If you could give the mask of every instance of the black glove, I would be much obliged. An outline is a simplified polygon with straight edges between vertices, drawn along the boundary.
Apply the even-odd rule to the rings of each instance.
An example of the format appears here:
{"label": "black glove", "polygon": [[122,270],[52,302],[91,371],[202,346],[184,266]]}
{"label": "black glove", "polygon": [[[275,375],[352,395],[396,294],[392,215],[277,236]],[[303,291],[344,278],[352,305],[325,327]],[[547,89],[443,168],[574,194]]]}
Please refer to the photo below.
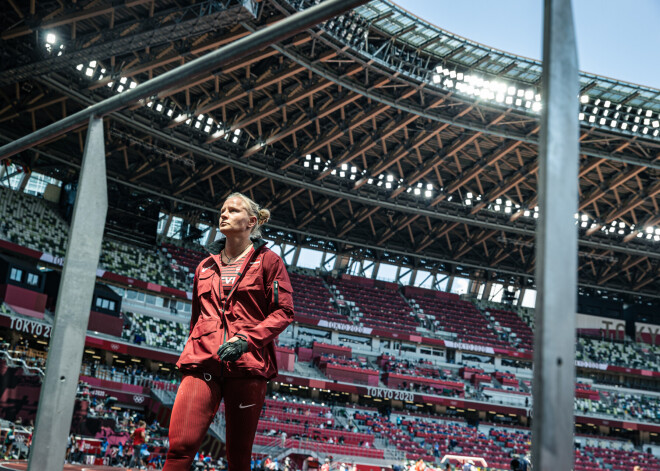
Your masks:
{"label": "black glove", "polygon": [[222,361],[235,361],[248,351],[248,344],[246,340],[239,337],[237,341],[231,342],[227,342],[220,346],[217,352],[217,354]]}

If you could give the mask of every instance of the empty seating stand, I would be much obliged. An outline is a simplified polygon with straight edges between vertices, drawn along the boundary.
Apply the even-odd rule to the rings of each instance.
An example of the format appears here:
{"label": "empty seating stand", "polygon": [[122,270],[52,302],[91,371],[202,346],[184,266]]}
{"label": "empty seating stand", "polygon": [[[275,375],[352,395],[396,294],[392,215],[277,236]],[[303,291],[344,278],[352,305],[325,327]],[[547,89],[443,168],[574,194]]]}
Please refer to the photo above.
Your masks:
{"label": "empty seating stand", "polygon": [[486,346],[504,348],[512,348],[508,342],[498,337],[486,319],[472,303],[460,299],[459,295],[413,287],[405,287],[404,294],[422,310],[424,314],[433,316],[437,322],[437,329],[456,334],[459,341]]}
{"label": "empty seating stand", "polygon": [[406,332],[415,333],[419,324],[410,307],[399,293],[397,284],[370,279],[346,275],[342,275],[342,277],[331,281],[336,287],[339,292],[345,299],[354,302],[358,312],[353,313],[359,317],[359,323],[364,326],[398,332]]}
{"label": "empty seating stand", "polygon": [[498,309],[489,308],[484,311],[485,316],[493,322],[496,331],[502,329],[506,334],[512,346],[520,350],[529,351],[533,351],[533,332],[529,326],[515,313],[511,311]]}
{"label": "empty seating stand", "polygon": [[289,273],[290,278],[294,292],[293,296],[296,314],[298,314],[315,319],[344,323],[350,323],[350,320],[345,316],[338,313],[331,303],[332,298],[330,293],[322,281],[319,277],[305,275],[294,273]]}

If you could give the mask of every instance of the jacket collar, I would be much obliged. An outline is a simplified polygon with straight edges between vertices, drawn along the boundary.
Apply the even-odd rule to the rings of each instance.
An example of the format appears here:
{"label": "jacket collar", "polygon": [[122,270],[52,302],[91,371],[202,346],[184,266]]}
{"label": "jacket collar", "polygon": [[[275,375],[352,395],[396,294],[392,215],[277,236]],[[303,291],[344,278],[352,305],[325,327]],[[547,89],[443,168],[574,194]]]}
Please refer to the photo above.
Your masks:
{"label": "jacket collar", "polygon": [[[211,243],[206,246],[206,250],[212,255],[218,255],[224,248],[226,243],[226,239],[227,238],[223,237]],[[251,240],[253,244],[255,252],[259,250],[262,247],[266,245],[266,241],[261,238],[252,238]]]}

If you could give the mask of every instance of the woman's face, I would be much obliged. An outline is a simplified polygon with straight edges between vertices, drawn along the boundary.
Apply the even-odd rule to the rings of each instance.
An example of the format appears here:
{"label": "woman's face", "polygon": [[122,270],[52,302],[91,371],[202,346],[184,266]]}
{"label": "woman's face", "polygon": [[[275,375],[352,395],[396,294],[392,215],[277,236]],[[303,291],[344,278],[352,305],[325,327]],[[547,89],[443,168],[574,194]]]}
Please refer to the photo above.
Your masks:
{"label": "woman's face", "polygon": [[254,216],[250,216],[245,207],[243,200],[237,196],[226,200],[221,209],[219,224],[219,229],[225,236],[249,234],[256,223],[257,218]]}

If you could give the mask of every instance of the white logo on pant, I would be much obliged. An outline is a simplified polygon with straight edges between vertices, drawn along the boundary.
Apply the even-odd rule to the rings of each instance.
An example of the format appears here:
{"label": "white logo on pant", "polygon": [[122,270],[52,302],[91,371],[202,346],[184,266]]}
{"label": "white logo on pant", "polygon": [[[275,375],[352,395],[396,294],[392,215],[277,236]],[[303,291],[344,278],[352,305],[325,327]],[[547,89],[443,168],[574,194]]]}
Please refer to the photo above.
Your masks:
{"label": "white logo on pant", "polygon": [[239,408],[242,409],[254,406],[255,404],[244,405],[241,403],[240,405],[239,403]]}

